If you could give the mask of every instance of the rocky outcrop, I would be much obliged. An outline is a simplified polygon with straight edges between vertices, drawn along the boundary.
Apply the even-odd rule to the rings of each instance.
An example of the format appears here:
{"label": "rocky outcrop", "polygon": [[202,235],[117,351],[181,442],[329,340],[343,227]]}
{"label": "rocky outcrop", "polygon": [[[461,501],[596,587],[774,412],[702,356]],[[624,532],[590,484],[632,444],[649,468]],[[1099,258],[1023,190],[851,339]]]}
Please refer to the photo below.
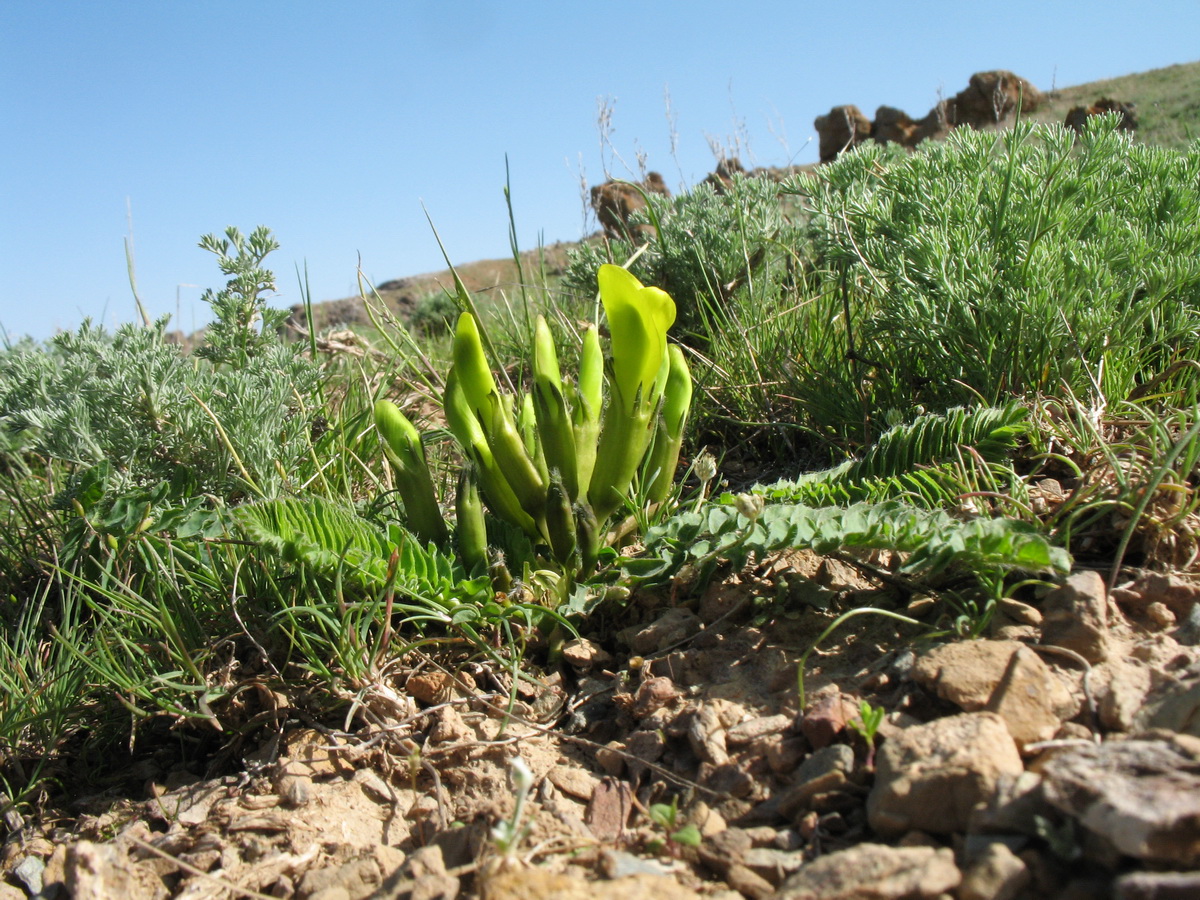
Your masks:
{"label": "rocky outcrop", "polygon": [[1040,91],[1025,79],[1007,70],[995,70],[972,74],[968,87],[946,102],[946,120],[953,126],[966,126],[978,129],[1003,122],[1018,109],[1026,113],[1035,111],[1043,99]]}
{"label": "rocky outcrop", "polygon": [[1128,103],[1109,98],[1100,98],[1096,103],[1086,107],[1082,106],[1077,106],[1070,109],[1064,122],[1065,126],[1078,133],[1082,133],[1084,124],[1088,118],[1110,112],[1115,112],[1121,114],[1121,121],[1118,127],[1123,130],[1134,131],[1139,127],[1135,103]]}
{"label": "rocky outcrop", "polygon": [[711,185],[718,194],[724,194],[732,184],[734,175],[747,174],[747,171],[741,163],[739,157],[721,158],[714,172],[709,174],[703,182]]}
{"label": "rocky outcrop", "polygon": [[670,192],[659,172],[649,172],[644,182],[636,183],[613,179],[592,187],[590,196],[591,204],[606,234],[611,238],[648,237],[654,230],[648,224],[631,225],[629,220],[633,213],[647,206],[645,194],[654,193],[669,197]]}
{"label": "rocky outcrop", "polygon": [[813,124],[819,135],[820,162],[829,162],[836,158],[839,153],[863,143],[870,138],[872,128],[871,123],[857,106],[852,105],[834,106],[828,114],[816,117]]}
{"label": "rocky outcrop", "polygon": [[954,127],[963,126],[977,129],[1002,123],[1018,109],[1030,113],[1042,103],[1042,93],[1027,80],[1007,70],[994,70],[971,75],[968,87],[951,98],[938,102],[921,120],[915,120],[903,110],[885,105],[876,110],[874,122],[868,120],[855,105],[835,106],[829,114],[817,117],[814,124],[820,136],[820,162],[831,162],[840,153],[870,139],[882,144],[894,143],[912,149],[925,140],[944,138]]}

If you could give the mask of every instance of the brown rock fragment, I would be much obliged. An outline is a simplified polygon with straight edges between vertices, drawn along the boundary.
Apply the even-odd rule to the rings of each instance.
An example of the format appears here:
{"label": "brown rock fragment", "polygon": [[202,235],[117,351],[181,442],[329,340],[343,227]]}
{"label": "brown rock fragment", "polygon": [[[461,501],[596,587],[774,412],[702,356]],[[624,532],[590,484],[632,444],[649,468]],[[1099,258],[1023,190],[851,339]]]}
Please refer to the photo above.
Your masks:
{"label": "brown rock fragment", "polygon": [[873,829],[884,837],[896,837],[914,829],[942,835],[965,830],[973,808],[989,799],[1002,775],[1015,777],[1024,771],[1017,748],[1002,719],[993,713],[963,713],[906,729],[891,736],[877,755],[876,782],[868,798],[868,819]]}
{"label": "brown rock fragment", "polygon": [[1107,592],[1103,579],[1093,570],[1070,575],[1064,584],[1046,596],[1043,603],[1042,643],[1066,648],[1077,652],[1091,663],[1098,663],[1107,658],[1109,651],[1109,625]]}
{"label": "brown rock fragment", "polygon": [[817,117],[814,121],[814,126],[819,135],[819,149],[821,162],[833,161],[842,152],[852,148],[868,140],[871,135],[871,123],[857,106],[852,105],[834,106],[828,114]]}
{"label": "brown rock fragment", "polygon": [[990,844],[982,854],[970,866],[964,874],[958,893],[958,900],[1014,900],[1032,881],[1028,866],[1005,845],[999,842]]}
{"label": "brown rock fragment", "polygon": [[1053,737],[1062,722],[1078,713],[1079,704],[1054,672],[1035,651],[1017,642],[977,640],[945,645],[932,649],[918,659],[913,671],[914,680],[968,712],[985,710],[997,713],[1004,719],[1010,734],[1020,747]]}
{"label": "brown rock fragment", "polygon": [[897,848],[879,844],[865,843],[852,848],[828,854],[805,866],[785,881],[775,896],[779,900],[905,900],[933,900],[954,889],[961,882],[961,874],[955,864],[953,852],[946,848],[913,847]]}
{"label": "brown rock fragment", "polygon": [[1054,756],[1042,767],[1043,791],[1047,801],[1126,855],[1153,863],[1185,867],[1200,864],[1200,756],[1185,749],[1187,742],[1133,739],[1072,748]]}

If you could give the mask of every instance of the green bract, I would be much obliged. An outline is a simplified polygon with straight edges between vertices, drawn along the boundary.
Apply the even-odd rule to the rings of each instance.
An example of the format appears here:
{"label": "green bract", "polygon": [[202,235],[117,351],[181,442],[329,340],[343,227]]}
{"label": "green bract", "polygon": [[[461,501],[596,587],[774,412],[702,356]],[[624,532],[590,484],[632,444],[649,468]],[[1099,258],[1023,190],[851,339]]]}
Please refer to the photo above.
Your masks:
{"label": "green bract", "polygon": [[612,342],[613,366],[617,392],[625,412],[632,415],[637,399],[648,397],[661,369],[666,352],[666,333],[675,320],[675,304],[667,293],[657,288],[643,286],[637,278],[621,267],[607,264],[600,267],[598,277],[601,299],[608,321]]}

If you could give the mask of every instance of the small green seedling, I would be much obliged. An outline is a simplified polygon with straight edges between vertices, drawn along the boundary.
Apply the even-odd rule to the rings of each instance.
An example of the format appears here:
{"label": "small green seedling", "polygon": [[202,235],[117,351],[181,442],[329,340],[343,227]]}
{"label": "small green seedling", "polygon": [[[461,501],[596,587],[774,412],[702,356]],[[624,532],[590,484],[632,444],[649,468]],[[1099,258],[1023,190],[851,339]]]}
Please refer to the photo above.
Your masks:
{"label": "small green seedling", "polygon": [[875,742],[876,735],[885,715],[885,708],[872,706],[867,700],[863,699],[860,703],[860,716],[846,723],[864,738],[868,748],[866,763],[867,768],[873,768],[874,764]]}
{"label": "small green seedling", "polygon": [[678,855],[678,847],[685,846],[696,848],[701,844],[702,836],[696,825],[692,824],[677,827],[679,818],[678,799],[673,797],[671,804],[659,803],[651,805],[648,810],[649,817],[653,823],[663,829],[666,834],[665,839],[657,838],[648,843],[647,847],[654,853],[659,853],[665,850],[673,856]]}
{"label": "small green seedling", "polygon": [[531,826],[523,821],[526,803],[534,782],[534,776],[524,759],[517,755],[510,763],[512,774],[512,785],[515,796],[515,802],[512,814],[508,819],[498,822],[491,830],[491,837],[498,852],[503,856],[510,859],[514,857],[521,843],[529,834]]}

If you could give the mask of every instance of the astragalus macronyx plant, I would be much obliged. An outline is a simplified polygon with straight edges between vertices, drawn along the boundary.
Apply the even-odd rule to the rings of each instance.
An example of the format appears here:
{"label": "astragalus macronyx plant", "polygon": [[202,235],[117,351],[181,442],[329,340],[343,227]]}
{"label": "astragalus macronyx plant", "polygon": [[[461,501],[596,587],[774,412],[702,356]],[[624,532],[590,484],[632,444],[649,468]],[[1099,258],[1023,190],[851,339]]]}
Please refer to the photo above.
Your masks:
{"label": "astragalus macronyx plant", "polygon": [[[549,325],[540,315],[535,324],[532,389],[520,396],[501,392],[494,378],[475,315],[465,311],[458,320],[453,345],[453,364],[446,381],[443,412],[466,461],[458,489],[456,543],[467,568],[477,571],[489,561],[487,526],[480,497],[495,518],[521,530],[544,559],[551,560],[568,581],[594,571],[610,518],[624,505],[636,482],[642,499],[658,503],[669,497],[692,395],[691,375],[682,351],[666,341],[676,313],[674,300],[661,289],[644,286],[621,266],[602,265],[597,282],[610,333],[610,360],[606,363],[596,327],[584,330],[578,375],[574,381],[562,377]],[[375,405],[375,421],[396,474],[410,529],[423,540],[444,544],[449,540],[436,501],[419,433],[394,404],[382,399]]]}

